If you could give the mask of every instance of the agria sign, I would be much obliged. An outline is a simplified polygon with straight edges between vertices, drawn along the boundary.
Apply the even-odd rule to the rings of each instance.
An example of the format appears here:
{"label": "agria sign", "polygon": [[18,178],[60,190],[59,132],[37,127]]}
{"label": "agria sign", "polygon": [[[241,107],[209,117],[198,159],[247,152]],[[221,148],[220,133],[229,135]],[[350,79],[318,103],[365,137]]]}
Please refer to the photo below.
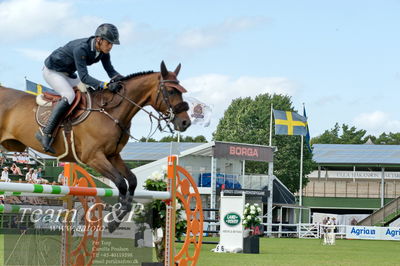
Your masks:
{"label": "agria sign", "polygon": [[241,216],[236,213],[235,213],[232,212],[225,215],[224,220],[225,224],[229,226],[235,226],[239,225],[241,221]]}

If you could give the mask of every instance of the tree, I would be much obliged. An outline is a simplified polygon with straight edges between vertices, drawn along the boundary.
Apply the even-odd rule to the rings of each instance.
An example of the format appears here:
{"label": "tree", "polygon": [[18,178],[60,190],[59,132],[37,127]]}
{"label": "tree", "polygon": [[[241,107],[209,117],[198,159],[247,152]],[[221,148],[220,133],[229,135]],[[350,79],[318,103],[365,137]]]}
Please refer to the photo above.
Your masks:
{"label": "tree", "polygon": [[[195,137],[187,136],[186,137],[182,135],[181,134],[180,141],[181,142],[193,142],[206,143],[207,141],[205,137],[201,135]],[[160,139],[159,142],[177,142],[178,140],[178,136],[176,135],[172,135],[174,136],[167,136]]]}
{"label": "tree", "polygon": [[354,126],[350,127],[343,123],[341,128],[337,122],[332,130],[327,130],[322,134],[316,137],[311,140],[311,144],[363,144],[367,141],[370,136],[365,136],[367,130],[357,130]]}
{"label": "tree", "polygon": [[141,142],[156,142],[158,141],[153,138],[149,138],[143,137],[138,141]]}
{"label": "tree", "polygon": [[[234,99],[224,114],[224,117],[220,120],[216,131],[213,136],[215,140],[264,145],[269,145],[269,135],[270,113],[271,103],[276,110],[294,111],[290,97],[285,95],[279,95],[261,94],[252,99],[250,97]],[[293,192],[299,190],[300,152],[300,136],[295,136],[273,135],[272,142],[272,146],[277,146],[278,150],[274,156],[274,174]],[[303,178],[303,186],[308,181],[306,177],[314,168],[314,164],[312,161],[312,155],[308,150],[304,143]],[[256,173],[267,174],[268,165],[263,162],[258,162],[248,161],[246,164],[246,173]]]}
{"label": "tree", "polygon": [[371,136],[370,137],[374,144],[385,144],[396,145],[400,145],[400,133],[395,133],[389,132],[391,133],[387,134],[384,131],[378,138]]}

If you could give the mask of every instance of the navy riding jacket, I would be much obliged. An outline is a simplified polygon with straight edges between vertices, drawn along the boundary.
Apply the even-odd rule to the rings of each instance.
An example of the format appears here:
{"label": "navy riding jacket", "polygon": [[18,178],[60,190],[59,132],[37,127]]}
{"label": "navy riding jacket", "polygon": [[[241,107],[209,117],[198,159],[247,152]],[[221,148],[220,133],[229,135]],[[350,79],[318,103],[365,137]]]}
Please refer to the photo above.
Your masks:
{"label": "navy riding jacket", "polygon": [[54,71],[66,73],[70,78],[76,77],[75,72],[77,71],[82,82],[91,86],[96,89],[99,88],[102,82],[90,76],[86,67],[101,60],[103,66],[109,77],[111,78],[119,74],[112,65],[110,59],[110,54],[105,54],[101,52],[96,58],[95,38],[93,35],[92,37],[74,40],[59,48],[52,52],[45,60],[45,67]]}

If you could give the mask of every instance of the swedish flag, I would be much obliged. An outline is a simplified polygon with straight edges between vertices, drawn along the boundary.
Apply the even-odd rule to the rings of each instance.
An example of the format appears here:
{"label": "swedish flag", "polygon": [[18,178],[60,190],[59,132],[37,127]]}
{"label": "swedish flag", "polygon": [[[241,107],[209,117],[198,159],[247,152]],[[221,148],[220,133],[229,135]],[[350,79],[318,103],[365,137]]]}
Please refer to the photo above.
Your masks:
{"label": "swedish flag", "polygon": [[301,135],[306,136],[307,134],[307,118],[298,114],[295,112],[287,111],[273,110],[274,114],[275,122],[275,134],[280,135]]}
{"label": "swedish flag", "polygon": [[36,95],[42,94],[42,92],[47,92],[56,93],[55,91],[51,89],[31,81],[27,79],[26,80],[26,92],[31,94]]}

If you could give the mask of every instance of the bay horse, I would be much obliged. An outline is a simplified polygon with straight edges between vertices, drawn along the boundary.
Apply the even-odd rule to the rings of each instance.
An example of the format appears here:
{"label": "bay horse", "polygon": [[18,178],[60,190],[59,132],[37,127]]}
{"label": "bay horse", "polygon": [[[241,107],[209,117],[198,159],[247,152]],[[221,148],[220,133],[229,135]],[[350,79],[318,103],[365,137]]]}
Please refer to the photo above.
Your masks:
{"label": "bay horse", "polygon": [[[120,155],[121,151],[128,141],[131,122],[132,117],[145,106],[150,105],[159,113],[160,117],[168,123],[172,123],[175,129],[183,132],[191,125],[188,113],[188,104],[182,100],[182,93],[186,92],[177,79],[181,64],[172,72],[168,71],[163,61],[161,63],[160,72],[143,72],[130,75],[123,78],[119,81],[122,89],[115,94],[108,91],[97,91],[91,94],[93,105],[89,116],[81,123],[72,127],[75,152],[75,155],[69,153],[60,161],[75,162],[79,161],[91,167],[105,177],[113,181],[120,193],[118,200],[122,207],[117,212],[117,219],[109,223],[109,232],[114,231],[119,225],[120,220],[131,210],[131,205],[137,184],[136,177],[125,164]],[[9,151],[22,152],[28,147],[40,152],[45,153],[40,142],[35,137],[35,133],[38,129],[38,125],[35,120],[35,114],[37,107],[34,96],[22,91],[0,86],[0,144]],[[58,132],[52,145],[56,151],[56,155],[46,153],[51,156],[59,156],[66,153],[66,145],[63,136]],[[105,99],[111,99],[109,104],[104,104],[103,100],[99,102],[98,97]]]}

